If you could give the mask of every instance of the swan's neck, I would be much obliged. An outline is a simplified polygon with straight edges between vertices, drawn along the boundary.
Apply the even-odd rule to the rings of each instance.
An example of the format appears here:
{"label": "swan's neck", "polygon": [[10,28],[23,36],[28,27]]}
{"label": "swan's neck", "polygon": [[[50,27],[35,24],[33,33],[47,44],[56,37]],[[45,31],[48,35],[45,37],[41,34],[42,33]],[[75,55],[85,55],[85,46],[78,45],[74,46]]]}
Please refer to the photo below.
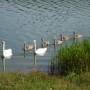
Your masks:
{"label": "swan's neck", "polygon": [[76,34],[77,33],[73,32],[73,33],[75,39]]}
{"label": "swan's neck", "polygon": [[34,40],[34,53],[36,50],[36,40]]}
{"label": "swan's neck", "polygon": [[4,56],[5,45],[5,41],[2,41],[2,52]]}
{"label": "swan's neck", "polygon": [[64,35],[60,34],[60,40],[63,41],[63,36]]}
{"label": "swan's neck", "polygon": [[5,41],[2,41],[2,46],[4,52],[5,49]]}

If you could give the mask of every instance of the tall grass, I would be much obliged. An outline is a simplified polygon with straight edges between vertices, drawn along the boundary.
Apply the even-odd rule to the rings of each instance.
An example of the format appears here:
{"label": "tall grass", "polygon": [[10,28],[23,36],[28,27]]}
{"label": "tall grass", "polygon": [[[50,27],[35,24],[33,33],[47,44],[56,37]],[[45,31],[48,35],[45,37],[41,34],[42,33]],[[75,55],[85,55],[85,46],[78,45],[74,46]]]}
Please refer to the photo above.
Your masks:
{"label": "tall grass", "polygon": [[49,75],[44,73],[38,72],[33,72],[29,73],[0,73],[0,90],[89,90],[90,88],[90,73],[85,73],[80,75],[80,76],[73,74],[70,75],[66,77],[54,76]]}
{"label": "tall grass", "polygon": [[90,42],[89,40],[85,40],[78,43],[75,43],[69,46],[63,47],[58,50],[56,56],[52,58],[54,59],[51,60],[51,68],[50,66],[51,73],[60,74],[64,74],[64,75],[68,74],[72,72],[79,74],[82,72],[90,71]]}

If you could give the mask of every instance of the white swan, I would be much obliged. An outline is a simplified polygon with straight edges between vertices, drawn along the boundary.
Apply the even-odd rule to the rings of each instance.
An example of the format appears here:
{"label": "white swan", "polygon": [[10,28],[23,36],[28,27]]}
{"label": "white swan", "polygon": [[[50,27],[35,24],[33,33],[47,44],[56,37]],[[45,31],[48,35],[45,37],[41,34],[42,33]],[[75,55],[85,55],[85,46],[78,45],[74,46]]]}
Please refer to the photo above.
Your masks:
{"label": "white swan", "polygon": [[1,55],[5,58],[10,58],[12,55],[12,49],[5,49],[5,41],[2,41],[3,51],[3,55]]}
{"label": "white swan", "polygon": [[36,49],[36,40],[34,40],[34,52],[35,54],[40,56],[44,56],[47,50],[46,46],[45,48],[40,48]]}

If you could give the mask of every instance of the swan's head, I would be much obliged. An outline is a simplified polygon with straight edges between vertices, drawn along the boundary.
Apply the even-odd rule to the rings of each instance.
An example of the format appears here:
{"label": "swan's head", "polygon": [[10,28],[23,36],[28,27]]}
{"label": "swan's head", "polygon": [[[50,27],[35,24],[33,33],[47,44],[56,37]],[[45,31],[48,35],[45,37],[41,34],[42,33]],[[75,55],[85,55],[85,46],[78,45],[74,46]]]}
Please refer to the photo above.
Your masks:
{"label": "swan's head", "polygon": [[32,40],[34,41],[35,44],[36,42],[36,40]]}

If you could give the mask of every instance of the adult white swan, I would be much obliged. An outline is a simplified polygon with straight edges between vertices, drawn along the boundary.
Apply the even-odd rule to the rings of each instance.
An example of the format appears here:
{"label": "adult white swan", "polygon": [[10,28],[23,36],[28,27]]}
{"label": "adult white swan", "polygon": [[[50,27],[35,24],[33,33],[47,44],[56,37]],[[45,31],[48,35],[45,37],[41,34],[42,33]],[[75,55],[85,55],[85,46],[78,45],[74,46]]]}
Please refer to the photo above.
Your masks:
{"label": "adult white swan", "polygon": [[36,49],[36,40],[34,40],[34,52],[35,54],[40,56],[44,56],[47,50],[47,47],[41,48]]}
{"label": "adult white swan", "polygon": [[3,50],[2,54],[4,55],[1,55],[5,58],[10,58],[12,55],[12,49],[5,49],[5,41],[2,41],[2,45],[3,47],[2,52]]}

